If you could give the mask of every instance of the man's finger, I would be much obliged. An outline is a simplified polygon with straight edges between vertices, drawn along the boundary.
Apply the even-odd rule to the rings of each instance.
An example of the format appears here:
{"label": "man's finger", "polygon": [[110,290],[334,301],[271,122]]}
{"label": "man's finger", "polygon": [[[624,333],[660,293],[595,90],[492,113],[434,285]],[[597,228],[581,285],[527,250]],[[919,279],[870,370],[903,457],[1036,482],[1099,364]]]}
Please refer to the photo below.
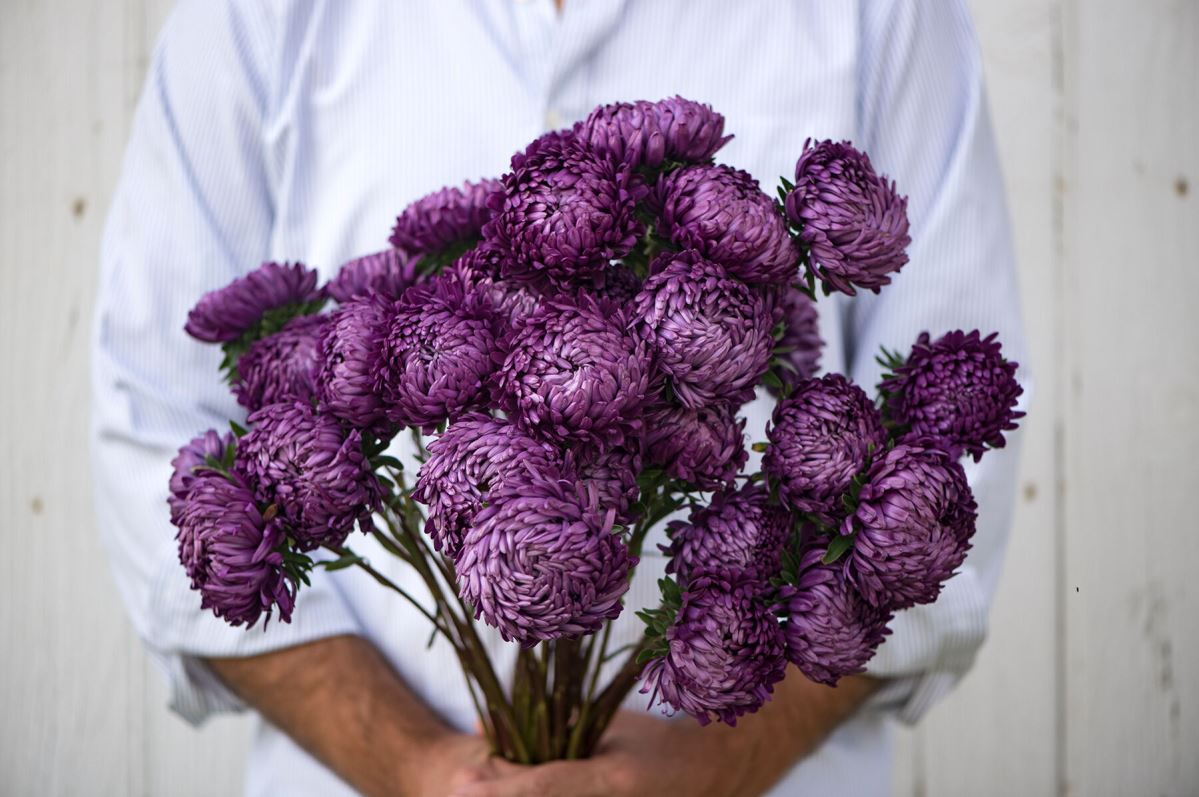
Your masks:
{"label": "man's finger", "polygon": [[533,767],[514,765],[498,759],[495,763],[496,778],[482,782],[465,784],[453,792],[449,797],[609,797],[601,790],[593,765],[589,762],[553,762]]}

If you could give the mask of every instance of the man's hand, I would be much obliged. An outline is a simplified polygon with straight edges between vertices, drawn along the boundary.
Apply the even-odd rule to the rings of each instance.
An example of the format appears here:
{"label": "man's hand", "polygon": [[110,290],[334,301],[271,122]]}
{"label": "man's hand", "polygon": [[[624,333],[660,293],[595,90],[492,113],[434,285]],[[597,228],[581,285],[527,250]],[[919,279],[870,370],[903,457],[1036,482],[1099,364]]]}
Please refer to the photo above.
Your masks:
{"label": "man's hand", "polygon": [[665,721],[633,711],[619,714],[593,758],[583,761],[557,762],[526,768],[494,760],[474,772],[475,780],[450,793],[458,797],[617,797],[678,792],[706,797],[740,797],[764,793],[798,761],[811,752],[878,687],[876,682],[864,677],[845,678],[835,690],[808,681],[794,668],[777,688],[773,699],[759,713],[743,717],[735,728],[716,724],[703,727],[691,720]]}

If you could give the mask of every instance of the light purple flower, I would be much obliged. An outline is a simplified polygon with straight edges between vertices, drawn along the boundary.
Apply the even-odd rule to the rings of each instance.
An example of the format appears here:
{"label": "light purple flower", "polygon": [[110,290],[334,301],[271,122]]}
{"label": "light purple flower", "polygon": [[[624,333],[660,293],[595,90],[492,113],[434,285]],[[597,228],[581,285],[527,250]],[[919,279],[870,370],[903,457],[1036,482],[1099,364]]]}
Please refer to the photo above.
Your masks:
{"label": "light purple flower", "polygon": [[681,162],[702,162],[711,158],[732,136],[723,136],[724,118],[709,106],[676,96],[656,102],[641,101],[616,103],[598,107],[573,129],[574,134],[600,155],[629,168],[647,167],[657,168],[667,160]]}
{"label": "light purple flower", "polygon": [[169,482],[170,492],[168,499],[172,524],[179,525],[188,490],[196,476],[196,469],[207,465],[210,457],[218,463],[224,460],[227,448],[234,444],[233,435],[229,433],[221,435],[214,430],[208,430],[180,448],[177,455],[171,462],[173,472]]}
{"label": "light purple flower", "polygon": [[391,300],[398,299],[406,289],[417,282],[420,277],[416,269],[420,258],[408,256],[405,252],[393,248],[354,259],[341,266],[338,273],[326,286],[327,293],[338,302],[342,303],[376,294]]}
{"label": "light purple flower", "polygon": [[279,331],[254,341],[238,360],[232,387],[239,404],[252,412],[268,404],[288,401],[308,401],[317,394],[318,378],[324,359],[321,349],[321,336],[329,319],[324,315],[294,317]]}
{"label": "light purple flower", "polygon": [[316,312],[324,300],[324,295],[317,285],[317,274],[300,263],[286,264],[267,262],[255,270],[220,289],[206,293],[189,313],[185,329],[192,337],[205,342],[223,343],[235,341],[260,327],[266,315],[277,316],[265,333],[277,329],[292,316]]}
{"label": "light purple flower", "polygon": [[484,225],[492,216],[487,200],[491,193],[500,190],[500,183],[493,179],[486,179],[477,183],[465,182],[462,188],[446,187],[415,201],[404,210],[397,219],[389,241],[395,247],[413,255],[440,252],[458,244],[469,242],[478,237]]}
{"label": "light purple flower", "polygon": [[663,549],[671,558],[666,571],[678,575],[685,584],[697,574],[741,570],[755,574],[764,581],[774,577],[780,569],[783,549],[792,532],[793,520],[788,512],[770,502],[769,491],[762,484],[748,484],[740,489],[716,493],[708,506],[693,506],[687,521],[672,521],[668,526],[671,544]]}
{"label": "light purple flower", "polygon": [[663,404],[646,413],[645,419],[647,460],[651,463],[662,468],[669,477],[686,482],[701,490],[714,490],[731,483],[747,461],[748,455],[744,443],[745,419],[738,419],[735,407],[726,402],[696,409]]}

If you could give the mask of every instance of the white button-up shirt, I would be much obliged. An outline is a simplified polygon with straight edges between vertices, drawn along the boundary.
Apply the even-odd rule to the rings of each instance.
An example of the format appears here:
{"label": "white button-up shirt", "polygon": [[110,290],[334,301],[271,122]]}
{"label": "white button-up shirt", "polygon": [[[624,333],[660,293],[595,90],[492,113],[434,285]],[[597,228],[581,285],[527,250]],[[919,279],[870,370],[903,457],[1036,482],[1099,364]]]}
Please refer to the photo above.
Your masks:
{"label": "white button-up shirt", "polygon": [[[877,348],[905,349],[921,330],[998,329],[1010,357],[1025,359],[1003,190],[984,97],[978,47],[962,3],[945,0],[746,0],[568,0],[560,15],[549,0],[444,0],[421,2],[390,0],[185,0],[171,16],[154,54],[104,238],[94,353],[94,456],[98,517],[119,588],[140,636],[171,682],[173,708],[192,721],[239,704],[202,664],[202,657],[254,654],[334,634],[356,633],[373,641],[418,694],[452,723],[469,729],[473,713],[454,657],[441,643],[426,651],[427,629],[416,612],[357,572],[317,573],[299,598],[292,623],[236,630],[201,610],[177,559],[165,498],[170,457],[193,434],[242,416],[217,374],[218,350],[191,341],[181,329],[197,297],[269,259],[305,261],[329,276],[350,257],[383,249],[395,214],[412,200],[443,185],[503,173],[511,153],[545,130],[570,124],[601,102],[681,95],[713,104],[736,136],[718,157],[757,176],[768,192],[790,172],[806,138],[852,139],[910,195],[911,262],[882,294],[820,301],[824,369],[842,371],[869,389],[878,381]],[[884,793],[890,785],[888,716],[913,720],[963,675],[982,640],[1009,522],[1016,456],[1010,448],[968,468],[982,512],[974,548],[937,603],[901,613],[869,671],[893,683],[779,785],[776,793]],[[343,795],[349,788],[279,732],[264,723],[249,757],[248,794]],[[631,639],[639,623],[629,609],[654,602],[663,560],[649,543],[616,635]],[[420,585],[364,539],[352,543],[415,592]],[[750,440],[760,440],[769,406],[763,401],[750,406]],[[489,636],[498,661],[511,661],[510,647]]]}

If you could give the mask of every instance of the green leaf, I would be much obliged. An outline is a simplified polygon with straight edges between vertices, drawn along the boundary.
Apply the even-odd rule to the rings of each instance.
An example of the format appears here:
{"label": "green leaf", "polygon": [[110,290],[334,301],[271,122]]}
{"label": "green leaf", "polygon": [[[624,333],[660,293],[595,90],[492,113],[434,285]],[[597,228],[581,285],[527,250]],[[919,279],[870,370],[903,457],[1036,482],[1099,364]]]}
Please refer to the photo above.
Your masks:
{"label": "green leaf", "polygon": [[324,567],[326,571],[335,571],[347,568],[362,563],[367,562],[365,558],[348,551],[346,554],[335,560],[319,562],[319,564]]}
{"label": "green leaf", "polygon": [[783,390],[784,384],[779,376],[773,371],[766,371],[761,380],[765,386],[778,390]]}
{"label": "green leaf", "polygon": [[831,564],[837,561],[849,551],[853,546],[856,538],[856,534],[849,535],[835,535],[829,544],[825,554],[821,561],[825,564]]}
{"label": "green leaf", "polygon": [[247,430],[235,421],[230,420],[229,423],[231,429],[235,437],[239,439],[249,433]]}
{"label": "green leaf", "polygon": [[372,458],[371,463],[377,467],[381,465],[389,467],[397,471],[404,471],[402,462],[394,456],[380,454]]}

